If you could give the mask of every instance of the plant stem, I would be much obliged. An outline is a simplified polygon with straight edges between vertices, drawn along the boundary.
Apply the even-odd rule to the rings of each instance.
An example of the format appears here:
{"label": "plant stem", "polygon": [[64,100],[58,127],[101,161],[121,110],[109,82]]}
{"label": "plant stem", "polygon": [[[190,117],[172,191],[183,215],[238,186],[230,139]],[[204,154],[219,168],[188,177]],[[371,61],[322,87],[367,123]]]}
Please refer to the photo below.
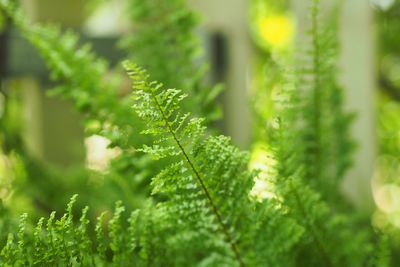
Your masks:
{"label": "plant stem", "polygon": [[223,221],[222,217],[209,192],[204,182],[204,180],[188,155],[185,149],[180,142],[172,128],[172,127],[166,116],[164,111],[158,101],[156,95],[152,92],[151,94],[157,107],[165,122],[169,131],[177,145],[183,154],[186,160],[201,186],[202,189],[211,206],[212,211],[218,222],[227,242],[229,243],[231,248],[235,255],[236,259],[241,267],[245,267],[246,266],[243,261],[238,249],[234,241],[229,232],[227,227]]}

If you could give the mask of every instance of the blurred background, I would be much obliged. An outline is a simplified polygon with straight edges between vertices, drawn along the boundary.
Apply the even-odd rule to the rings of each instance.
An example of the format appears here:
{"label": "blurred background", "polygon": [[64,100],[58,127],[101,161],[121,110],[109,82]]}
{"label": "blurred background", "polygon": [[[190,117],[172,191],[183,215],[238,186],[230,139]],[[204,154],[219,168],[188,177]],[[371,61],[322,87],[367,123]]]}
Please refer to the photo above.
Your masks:
{"label": "blurred background", "polygon": [[[27,211],[39,217],[51,210],[62,210],[67,201],[73,193],[79,193],[81,205],[90,204],[99,210],[109,208],[116,199],[126,199],[134,208],[140,196],[132,197],[126,182],[117,178],[110,185],[103,177],[121,151],[108,147],[111,141],[98,135],[87,135],[81,116],[72,108],[72,104],[59,98],[48,96],[48,89],[55,86],[49,79],[48,71],[36,52],[9,24],[5,16],[0,16],[0,199],[4,206],[13,205],[12,212],[16,214]],[[343,2],[339,14],[339,43],[341,48],[338,63],[340,82],[346,90],[346,110],[357,113],[351,134],[358,144],[355,154],[353,167],[343,185],[343,190],[348,198],[360,209],[373,215],[372,224],[392,235],[394,246],[400,246],[400,0],[352,0]],[[257,166],[259,158],[265,156],[263,147],[268,146],[264,126],[274,113],[273,101],[282,79],[282,62],[292,61],[294,48],[302,47],[305,40],[304,33],[308,27],[309,0],[188,0],[188,4],[201,15],[202,21],[196,31],[204,49],[203,60],[209,63],[208,83],[224,83],[225,89],[219,98],[224,114],[223,119],[217,124],[223,133],[229,135],[239,147],[253,151],[252,162]],[[72,28],[81,34],[83,40],[91,42],[96,53],[110,61],[113,66],[119,67],[121,60],[128,55],[121,47],[119,40],[135,27],[129,16],[128,0],[22,0],[21,4],[25,14],[32,22],[53,22]],[[333,9],[335,1],[321,1],[323,10]]]}

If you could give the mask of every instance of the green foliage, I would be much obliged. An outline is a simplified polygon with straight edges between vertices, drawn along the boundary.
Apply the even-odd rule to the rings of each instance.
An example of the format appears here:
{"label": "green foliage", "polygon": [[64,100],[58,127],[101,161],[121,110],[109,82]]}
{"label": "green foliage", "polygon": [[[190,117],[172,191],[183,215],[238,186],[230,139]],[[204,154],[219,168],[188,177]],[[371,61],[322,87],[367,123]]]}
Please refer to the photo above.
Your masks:
{"label": "green foliage", "polygon": [[[203,266],[255,266],[266,263],[276,266],[283,263],[282,258],[284,254],[298,239],[302,232],[293,220],[285,218],[277,203],[271,202],[258,203],[248,197],[248,193],[251,189],[255,173],[247,170],[247,154],[239,151],[230,145],[226,137],[206,137],[200,119],[189,119],[189,115],[179,115],[179,105],[183,97],[179,90],[163,90],[159,83],[149,82],[146,73],[134,65],[126,63],[129,75],[134,79],[135,112],[150,125],[146,133],[159,137],[152,146],[145,146],[143,150],[159,158],[170,157],[175,161],[152,180],[153,194],[164,194],[166,199],[155,206],[150,204],[141,212],[135,211],[129,218],[129,226],[122,226],[121,220],[124,209],[120,202],[116,204],[115,212],[108,224],[108,236],[104,228],[104,215],[100,216],[96,229],[99,257],[91,251],[86,218],[87,208],[84,209],[78,226],[74,226],[72,206],[76,199],[75,195],[67,207],[67,212],[59,219],[55,219],[55,212],[50,216],[44,236],[40,237],[44,219],[40,220],[34,234],[35,252],[25,249],[25,244],[31,241],[25,239],[25,224],[26,216],[22,217],[16,242],[11,235],[4,249],[2,261],[10,265],[17,264],[16,260],[22,260],[27,263],[43,260],[54,264],[71,265],[77,264],[90,265],[101,259],[119,266],[131,261],[137,253],[138,266],[184,266],[196,264]],[[123,228],[128,228],[128,234],[124,234]],[[187,244],[192,244],[189,250]]]}
{"label": "green foliage", "polygon": [[[95,242],[91,240],[89,220],[87,218],[88,207],[84,208],[78,222],[73,221],[73,206],[77,196],[74,195],[68,205],[66,212],[61,218],[57,219],[54,211],[48,219],[41,218],[34,229],[29,229],[26,224],[27,214],[21,216],[18,233],[16,237],[10,234],[6,245],[1,252],[0,263],[4,266],[113,266],[122,266],[131,261],[130,254],[133,250],[125,249],[131,241],[129,236],[136,236],[133,228],[126,226],[134,225],[137,218],[135,211],[127,220],[122,220],[121,215],[124,211],[124,207],[117,203],[114,214],[108,221],[108,228],[103,215],[99,216],[99,223],[96,228],[98,238]],[[105,255],[106,251],[112,251],[114,255],[110,258]],[[120,231],[126,227],[128,232],[122,234]],[[110,230],[105,234],[104,227]],[[98,255],[95,251],[101,252]]]}
{"label": "green foliage", "polygon": [[133,25],[133,33],[121,40],[121,45],[128,53],[128,57],[134,62],[146,68],[155,80],[162,82],[167,87],[177,88],[183,90],[191,96],[190,100],[185,102],[183,108],[186,112],[190,111],[200,117],[205,118],[207,123],[215,121],[221,117],[221,109],[215,104],[215,100],[221,91],[222,86],[218,85],[211,87],[205,84],[204,78],[209,68],[202,57],[202,52],[199,40],[192,32],[198,27],[199,17],[193,11],[189,9],[185,0],[173,0],[169,1],[151,0],[146,1],[136,0],[129,0],[127,10]]}
{"label": "green foliage", "polygon": [[[128,63],[124,64],[134,83],[135,112],[147,122],[148,128],[145,133],[158,137],[153,144],[144,146],[142,150],[158,158],[170,157],[175,158],[174,162],[153,179],[153,194],[165,194],[169,200],[160,204],[156,207],[160,209],[174,222],[174,228],[179,227],[179,236],[197,247],[206,244],[210,244],[209,250],[220,251],[221,255],[213,255],[214,259],[206,258],[202,260],[213,266],[217,264],[251,266],[263,263],[278,264],[281,257],[280,250],[275,250],[275,255],[264,252],[271,251],[270,245],[274,243],[275,238],[281,238],[280,234],[271,233],[268,239],[258,240],[258,245],[263,249],[255,254],[253,250],[254,238],[264,235],[265,225],[269,224],[270,228],[287,226],[286,232],[280,232],[287,235],[285,242],[280,244],[283,251],[296,241],[299,235],[299,230],[292,220],[277,219],[283,215],[275,213],[276,224],[269,220],[269,214],[265,210],[273,203],[265,203],[259,205],[249,198],[248,194],[252,187],[255,174],[247,170],[248,158],[247,153],[243,153],[229,144],[229,139],[223,136],[216,137],[212,136],[208,137],[204,135],[204,128],[200,119],[190,118],[190,114],[182,114],[179,108],[179,103],[187,96],[174,89],[163,90],[163,85],[156,82],[150,82],[146,73],[135,65]],[[256,223],[253,219],[258,217],[259,211],[265,215]],[[192,230],[203,229],[200,233]],[[183,257],[187,260],[192,257]]]}
{"label": "green foliage", "polygon": [[[144,197],[148,194],[148,188],[149,178],[157,173],[163,164],[154,164],[147,155],[138,155],[134,148],[138,147],[149,138],[137,134],[146,128],[135,115],[130,112],[132,101],[128,93],[124,93],[124,89],[120,82],[122,78],[116,71],[111,72],[110,68],[105,60],[97,57],[92,51],[89,44],[80,45],[78,35],[69,30],[63,31],[58,27],[52,26],[32,25],[17,8],[13,2],[4,0],[1,4],[7,15],[11,17],[25,38],[35,46],[49,68],[52,80],[61,84],[51,91],[51,95],[57,95],[73,102],[78,111],[84,115],[86,135],[101,135],[111,141],[110,148],[116,148],[121,149],[122,153],[111,162],[111,166],[107,173],[71,174],[79,180],[74,186],[79,189],[90,181],[90,176],[104,177],[104,185],[98,189],[88,188],[94,197],[84,195],[88,199],[98,199],[97,194],[109,194],[108,205],[123,195],[124,203],[130,208],[140,206]],[[213,121],[220,116],[214,100],[221,87],[209,88],[203,83],[206,66],[197,66],[199,45],[193,33],[196,24],[195,15],[189,11],[183,2],[177,1],[162,13],[173,20],[168,25],[168,38],[164,40],[158,29],[166,25],[164,20],[156,22],[144,19],[140,24],[141,30],[135,32],[132,38],[126,37],[126,48],[147,56],[136,60],[142,61],[147,60],[146,64],[162,82],[173,84],[187,89],[188,93],[195,96],[192,100],[187,102],[186,111],[194,107],[198,108],[194,112],[206,116],[209,122]],[[59,179],[53,180],[55,172],[49,173],[40,166],[34,166],[33,176],[43,176],[48,178],[35,181],[36,185],[59,183]],[[157,8],[149,9],[149,5],[155,6],[157,1],[132,1],[131,5],[136,9],[147,9],[147,16],[156,16],[160,14]],[[34,195],[41,203],[49,202],[44,194]],[[154,36],[150,45],[143,46],[144,42],[149,42],[144,32]],[[176,21],[171,18],[182,16],[187,18],[183,27],[180,19]],[[169,47],[170,53],[162,54],[160,47]],[[138,17],[132,16],[133,23],[137,22]],[[71,187],[70,182],[66,182],[65,187]],[[179,46],[174,40],[179,38]],[[77,180],[70,177],[69,181]]]}
{"label": "green foliage", "polygon": [[[296,88],[287,88],[282,104],[286,107],[277,121],[274,135],[271,144],[274,164],[273,169],[268,175],[270,182],[274,185],[276,197],[289,211],[287,215],[295,220],[304,228],[306,233],[297,245],[293,252],[297,262],[297,266],[364,266],[373,248],[371,241],[372,232],[369,226],[355,216],[353,209],[347,214],[336,211],[341,209],[341,203],[331,203],[324,201],[322,195],[312,187],[312,183],[306,173],[307,166],[300,159],[304,156],[302,147],[291,145],[294,143],[301,144],[297,139],[303,137],[293,130],[299,113],[299,106],[294,105],[298,100]],[[354,234],[353,228],[359,228],[358,232]]]}
{"label": "green foliage", "polygon": [[[298,135],[304,150],[301,154],[305,175],[309,182],[326,200],[334,202],[344,198],[338,194],[340,190],[340,183],[346,172],[351,165],[351,160],[354,143],[350,136],[350,124],[354,115],[344,111],[343,92],[337,81],[336,57],[337,53],[337,24],[337,20],[329,21],[323,27],[319,20],[319,1],[312,1],[311,14],[311,27],[309,31],[310,45],[304,52],[300,52],[303,57],[298,64],[299,68],[295,71],[294,86],[300,93],[298,97],[298,116],[293,123],[298,130]],[[332,17],[337,18],[337,15]]]}
{"label": "green foliage", "polygon": [[[140,191],[136,188],[145,187],[146,183],[143,184],[143,176],[147,177],[146,172],[140,172],[138,166],[144,165],[150,160],[142,159],[134,161],[134,152],[132,147],[140,143],[140,137],[133,138],[133,125],[140,127],[139,122],[132,117],[129,111],[131,102],[128,96],[120,97],[116,88],[118,84],[115,78],[111,80],[104,78],[104,74],[109,70],[108,65],[103,59],[99,59],[92,53],[89,45],[78,45],[79,37],[71,31],[62,32],[57,26],[48,26],[32,25],[11,1],[1,1],[0,5],[25,37],[36,47],[51,71],[51,76],[54,81],[63,82],[51,93],[60,95],[68,100],[72,100],[77,109],[85,115],[86,130],[88,135],[97,134],[105,137],[111,140],[111,147],[125,147],[125,153],[118,158],[113,165],[113,171],[107,176],[106,183],[102,189],[89,187],[90,176],[96,175],[101,177],[103,175],[78,172],[74,171],[71,175],[63,169],[62,175],[37,163],[27,156],[24,147],[18,146],[12,144],[13,148],[20,148],[17,152],[24,156],[26,167],[29,171],[29,185],[25,184],[35,203],[40,203],[39,207],[43,208],[52,203],[51,210],[58,206],[53,201],[53,188],[57,186],[61,190],[71,188],[75,190],[83,190],[88,201],[95,199],[98,192],[104,193],[108,192],[110,204],[124,195],[124,202],[130,206],[137,206],[140,198],[146,194],[146,190],[134,197],[124,192]],[[136,169],[137,176],[127,175],[128,168],[130,172]],[[90,204],[99,206],[98,200]],[[44,192],[43,188],[50,188],[49,192]],[[7,135],[7,142],[10,143],[10,139]],[[100,206],[108,203],[102,202]],[[95,195],[91,199],[90,194]]]}
{"label": "green foliage", "polygon": [[[321,194],[324,200],[336,204],[340,203],[342,208],[348,205],[340,193],[340,186],[343,178],[352,163],[352,155],[355,145],[350,136],[350,125],[354,118],[354,114],[345,111],[343,91],[337,80],[337,73],[336,60],[338,52],[337,35],[337,21],[340,8],[340,0],[334,7],[330,14],[324,14],[324,21],[320,19],[319,1],[310,1],[310,27],[304,36],[305,44],[300,42],[300,49],[294,53],[296,57],[294,70],[288,71],[288,55],[274,51],[263,52],[263,82],[268,89],[255,94],[254,109],[258,125],[263,125],[263,121],[268,120],[273,121],[276,116],[285,129],[289,129],[295,133],[291,144],[296,143],[295,147],[289,146],[288,149],[292,151],[293,165],[302,168],[308,185]],[[267,127],[258,127],[255,132],[257,141],[265,143],[268,148],[276,135],[273,122],[270,129],[265,133]],[[275,4],[267,0],[256,1],[262,3],[271,9],[281,9],[284,2]],[[287,95],[284,91],[289,89],[293,91]]]}
{"label": "green foliage", "polygon": [[391,266],[392,259],[391,261],[392,257],[390,253],[390,245],[389,238],[386,234],[382,233],[381,232],[377,241],[376,249],[374,253],[371,258],[368,266]]}
{"label": "green foliage", "polygon": [[[280,96],[280,109],[271,130],[271,143],[274,166],[274,170],[269,174],[271,181],[276,187],[277,196],[289,210],[288,215],[296,219],[307,233],[299,243],[296,259],[299,266],[363,266],[368,262],[374,246],[372,241],[374,234],[367,221],[356,215],[354,210],[350,209],[339,192],[340,183],[351,162],[351,154],[353,143],[349,136],[349,127],[353,115],[343,112],[343,101],[342,90],[337,84],[335,61],[336,54],[335,27],[328,25],[333,32],[326,29],[320,29],[318,20],[319,12],[318,1],[314,1],[311,10],[311,29],[309,33],[311,46],[302,55],[303,59],[298,63],[300,67],[292,73],[286,75],[288,80],[284,90]],[[363,228],[355,234],[352,229],[356,228]]]}
{"label": "green foliage", "polygon": [[[326,31],[322,34],[318,20],[318,1],[314,0],[311,10],[311,47],[304,54],[305,60],[300,62],[302,67],[292,73],[281,96],[279,115],[271,131],[271,145],[273,161],[267,174],[273,196],[260,200],[249,196],[256,180],[261,178],[259,171],[249,170],[249,154],[233,146],[228,137],[211,135],[204,124],[215,119],[203,99],[213,99],[206,95],[200,78],[204,75],[202,68],[193,67],[197,56],[196,41],[189,35],[195,24],[195,17],[185,6],[183,1],[172,1],[164,5],[162,1],[132,1],[135,5],[131,12],[137,24],[137,37],[129,39],[125,44],[139,49],[132,56],[139,64],[124,62],[124,66],[133,83],[133,100],[128,94],[121,97],[115,89],[119,84],[113,80],[104,80],[104,73],[109,69],[106,63],[95,56],[87,46],[79,46],[77,36],[69,31],[62,33],[58,28],[30,25],[8,0],[0,0],[0,6],[10,16],[26,38],[36,46],[50,68],[54,79],[64,83],[56,91],[74,103],[84,113],[88,131],[110,138],[111,146],[121,148],[122,154],[115,162],[110,177],[119,179],[134,176],[133,180],[126,179],[124,185],[132,186],[127,195],[148,190],[148,182],[140,189],[134,181],[140,177],[151,177],[150,194],[132,213],[132,203],[117,201],[112,216],[103,211],[94,221],[90,219],[88,207],[83,208],[80,217],[73,209],[77,196],[72,197],[64,214],[51,213],[48,219],[41,218],[35,226],[30,223],[26,214],[22,215],[17,226],[6,226],[7,240],[1,240],[0,264],[6,266],[277,266],[388,266],[390,262],[385,237],[374,245],[375,234],[365,219],[357,216],[339,194],[339,183],[350,164],[350,152],[352,143],[347,132],[352,116],[343,111],[342,89],[337,85],[334,60],[336,53],[335,36]],[[157,81],[152,81],[146,71],[138,66],[147,64]],[[192,115],[189,111],[191,106],[202,107]],[[176,86],[190,90],[172,89]],[[161,21],[152,24],[155,17]]]}

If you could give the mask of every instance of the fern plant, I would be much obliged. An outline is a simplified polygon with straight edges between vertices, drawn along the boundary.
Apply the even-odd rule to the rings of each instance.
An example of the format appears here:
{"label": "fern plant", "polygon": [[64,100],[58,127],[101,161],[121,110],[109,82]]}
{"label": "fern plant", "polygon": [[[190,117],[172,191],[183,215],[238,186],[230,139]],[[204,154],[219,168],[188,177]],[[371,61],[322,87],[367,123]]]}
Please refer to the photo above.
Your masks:
{"label": "fern plant", "polygon": [[[185,96],[177,90],[171,89],[164,91],[161,84],[149,81],[144,71],[132,64],[125,63],[128,73],[134,81],[134,96],[137,102],[134,108],[138,115],[148,123],[147,134],[155,135],[159,138],[150,146],[145,145],[142,150],[158,158],[169,157],[176,158],[175,162],[169,166],[153,179],[153,193],[165,193],[170,199],[167,203],[159,203],[158,207],[166,211],[175,221],[174,227],[182,221],[182,228],[180,235],[185,233],[185,229],[189,229],[194,238],[191,242],[202,244],[208,239],[212,245],[219,245],[214,249],[225,252],[214,259],[220,264],[245,266],[247,261],[250,266],[265,263],[278,264],[280,256],[278,248],[276,257],[263,254],[272,250],[270,246],[274,243],[275,235],[268,236],[268,240],[258,240],[257,245],[264,249],[265,253],[251,253],[254,241],[251,237],[256,238],[261,237],[267,223],[272,234],[275,227],[287,227],[285,234],[287,239],[282,245],[282,249],[289,247],[300,231],[292,221],[279,220],[279,214],[275,213],[273,219],[268,217],[267,208],[273,209],[272,203],[257,204],[249,198],[248,194],[251,189],[255,175],[247,170],[248,156],[230,145],[227,137],[205,137],[203,128],[199,119],[190,119],[189,114],[182,114],[179,109],[179,103]],[[201,233],[192,232],[194,224],[209,232],[204,232],[205,236],[196,236]],[[260,218],[257,222],[253,218]]]}
{"label": "fern plant", "polygon": [[[328,15],[326,11],[322,21],[318,1],[310,1],[309,28],[300,43],[301,48],[291,53],[277,52],[271,52],[273,57],[263,50],[264,54],[259,56],[263,64],[264,73],[258,82],[266,88],[261,94],[255,92],[254,111],[257,120],[255,137],[258,142],[262,142],[268,148],[275,131],[272,126],[270,130],[262,126],[262,121],[269,121],[276,117],[281,117],[286,111],[287,104],[298,106],[290,121],[285,122],[292,131],[296,131],[298,145],[296,147],[298,164],[303,166],[311,186],[323,195],[324,200],[334,203],[341,203],[346,206],[340,193],[340,185],[343,178],[352,163],[352,153],[355,147],[354,142],[350,136],[350,126],[355,115],[345,110],[344,103],[343,90],[338,82],[336,62],[338,51],[337,37],[339,12],[341,7],[341,1],[336,1]],[[288,3],[276,3],[266,0],[254,1],[261,6],[260,10],[281,10],[283,5]],[[280,102],[285,87],[294,87],[294,95],[289,99]],[[282,28],[290,27],[290,18],[289,14]],[[294,64],[289,59],[289,54],[295,54]],[[301,93],[295,93],[296,89]],[[281,11],[277,14],[285,13]]]}
{"label": "fern plant", "polygon": [[[206,136],[200,120],[180,112],[179,105],[185,96],[175,89],[164,90],[160,83],[149,81],[148,75],[134,64],[124,63],[128,73],[133,80],[135,105],[134,109],[138,116],[148,123],[148,129],[143,133],[157,136],[156,142],[142,146],[142,150],[156,158],[170,158],[174,162],[158,174],[152,181],[153,194],[163,195],[165,200],[155,205],[150,203],[140,211],[136,211],[128,218],[129,226],[120,222],[124,208],[118,203],[113,217],[109,223],[109,242],[105,236],[104,215],[100,216],[96,229],[97,240],[91,241],[87,233],[86,209],[84,209],[80,224],[74,226],[71,209],[73,203],[68,204],[67,213],[57,220],[53,228],[54,214],[50,216],[44,235],[48,238],[42,243],[45,248],[36,251],[36,257],[32,249],[39,246],[26,246],[31,235],[26,235],[26,215],[22,217],[16,240],[11,233],[2,253],[2,262],[9,264],[33,264],[35,260],[69,265],[114,264],[118,266],[125,264],[141,266],[185,266],[190,265],[211,266],[363,266],[368,254],[359,248],[368,247],[364,239],[356,238],[350,228],[346,231],[347,220],[343,217],[331,217],[330,212],[316,194],[302,185],[300,180],[289,179],[277,182],[279,197],[258,202],[248,196],[256,173],[247,170],[247,155],[230,145],[226,137]],[[37,239],[45,219],[40,219],[33,236]],[[298,253],[305,250],[316,257],[297,258]],[[97,250],[90,249],[90,242],[96,243]],[[122,234],[124,227],[128,229],[128,234]],[[314,243],[310,248],[306,245],[310,242]]]}
{"label": "fern plant", "polygon": [[[389,265],[385,237],[374,244],[375,233],[365,222],[352,215],[349,206],[345,210],[336,201],[341,198],[327,189],[326,181],[336,189],[343,173],[348,165],[347,152],[342,149],[333,150],[324,138],[329,138],[340,144],[347,144],[348,115],[341,111],[341,91],[335,82],[331,55],[326,58],[321,35],[318,29],[318,0],[313,0],[312,17],[312,49],[306,55],[311,60],[310,67],[294,73],[294,78],[288,82],[281,105],[282,109],[272,132],[273,163],[267,176],[271,185],[272,196],[264,199],[255,199],[249,195],[260,172],[248,168],[249,154],[232,146],[228,137],[212,135],[204,125],[204,120],[187,112],[186,93],[161,82],[152,81],[148,73],[136,64],[125,61],[124,66],[133,84],[133,100],[119,101],[111,83],[102,83],[102,75],[106,68],[85,48],[76,51],[76,37],[68,33],[61,38],[58,30],[29,25],[8,0],[0,0],[0,6],[14,21],[28,39],[37,46],[50,66],[56,78],[64,80],[68,86],[61,89],[64,95],[74,100],[92,122],[96,121],[101,127],[94,127],[121,147],[127,160],[144,159],[150,163],[129,170],[135,172],[148,171],[151,175],[151,195],[144,205],[132,212],[120,202],[116,203],[113,215],[101,214],[94,223],[88,217],[89,207],[84,208],[78,221],[73,208],[77,196],[72,197],[65,214],[58,216],[53,212],[48,219],[41,218],[36,225],[29,224],[27,214],[21,215],[18,227],[10,230],[6,242],[1,245],[0,264],[6,266],[185,266],[385,266]],[[318,114],[333,114],[340,115],[337,120],[322,121]],[[130,103],[135,114],[135,128],[130,123]],[[93,100],[90,95],[104,93],[105,98]],[[334,155],[344,156],[344,160],[339,162],[333,160]],[[323,79],[328,83],[322,92]],[[137,140],[138,130],[144,137]],[[342,131],[332,131],[340,126]]]}
{"label": "fern plant", "polygon": [[[2,7],[27,40],[36,47],[51,71],[52,80],[62,83],[50,93],[73,101],[77,109],[85,115],[85,127],[88,135],[97,134],[105,137],[111,141],[110,147],[118,147],[124,152],[112,161],[110,170],[105,179],[106,183],[105,187],[116,187],[120,190],[105,190],[109,194],[115,194],[114,201],[122,192],[125,200],[129,202],[131,207],[141,206],[141,201],[147,192],[149,178],[160,169],[159,164],[155,165],[146,155],[138,155],[134,148],[139,146],[149,137],[143,137],[137,134],[145,128],[141,121],[128,111],[132,103],[129,95],[121,95],[118,91],[120,76],[105,80],[104,75],[110,68],[105,60],[97,57],[91,50],[89,44],[79,45],[79,37],[71,31],[62,32],[58,27],[52,26],[31,25],[13,2],[5,0],[1,2]],[[198,68],[193,67],[198,56],[198,43],[192,32],[195,25],[195,15],[186,8],[184,2],[178,1],[163,12],[172,21],[167,26],[163,20],[158,22],[143,20],[140,25],[144,29],[136,32],[139,37],[135,37],[133,44],[129,42],[127,49],[136,51],[147,55],[147,66],[164,82],[181,86],[187,85],[187,92],[195,96],[185,108],[186,112],[191,107],[198,107],[195,111],[198,115],[207,115],[209,122],[214,121],[219,115],[217,106],[214,101],[220,89],[219,85],[213,89],[204,85],[202,79],[205,72],[205,66]],[[148,9],[148,5],[155,6],[157,1],[136,2],[131,1],[136,9],[146,9],[147,16],[154,17],[158,15],[158,9]],[[148,41],[147,37],[140,32],[147,32],[154,37],[150,45],[146,45],[145,51],[140,51],[143,43]],[[182,16],[186,17],[191,23],[182,28],[180,21],[172,18]],[[182,70],[197,74],[188,76],[184,79],[178,79],[177,74]],[[158,28],[168,29],[168,39],[158,38],[159,32]],[[160,54],[160,47],[168,47],[174,53]],[[176,45],[175,39],[180,39],[180,46]],[[170,59],[182,58],[178,61]]]}
{"label": "fern plant", "polygon": [[[297,219],[299,224],[305,228],[308,234],[300,243],[301,247],[298,251],[298,263],[302,266],[362,266],[368,262],[374,246],[373,242],[375,234],[369,223],[369,219],[358,215],[350,206],[340,192],[340,185],[343,177],[351,164],[351,154],[354,144],[350,137],[349,128],[353,115],[344,111],[343,102],[343,91],[337,83],[335,59],[337,51],[335,20],[330,20],[326,28],[320,29],[319,14],[319,0],[313,0],[311,7],[311,28],[308,35],[310,39],[310,46],[306,52],[301,54],[305,57],[297,64],[301,67],[286,75],[288,79],[285,89],[281,94],[280,106],[274,127],[271,131],[271,145],[273,154],[274,170],[269,174],[271,182],[276,186],[278,197],[288,206],[290,211],[289,215]],[[362,231],[355,233],[351,229],[363,227]],[[337,18],[336,8],[333,18]],[[324,240],[331,240],[327,244]]]}
{"label": "fern plant", "polygon": [[298,115],[293,123],[293,127],[298,130],[299,141],[303,147],[300,160],[309,183],[327,200],[334,203],[344,198],[339,194],[341,181],[352,163],[351,159],[354,146],[354,142],[350,136],[350,127],[354,114],[344,111],[344,104],[343,91],[338,83],[336,61],[338,48],[337,39],[337,20],[340,7],[339,4],[324,24],[320,22],[319,0],[312,0],[310,16],[311,26],[308,32],[309,44],[305,51],[300,51],[301,57],[293,79],[294,87],[300,92],[297,96],[298,106]]}
{"label": "fern plant", "polygon": [[[284,254],[296,241],[302,232],[292,219],[285,218],[284,213],[274,201],[258,203],[249,198],[248,194],[251,189],[255,173],[247,170],[247,155],[230,145],[227,137],[206,137],[200,119],[189,119],[189,114],[180,114],[179,105],[184,97],[177,89],[162,90],[162,85],[156,82],[150,82],[146,73],[135,65],[125,63],[128,73],[134,80],[135,111],[149,126],[145,133],[160,137],[150,146],[144,146],[142,150],[157,158],[170,157],[174,159],[172,164],[168,166],[152,180],[153,194],[162,194],[167,199],[155,205],[150,204],[140,212],[136,211],[130,218],[145,220],[141,227],[135,228],[133,219],[129,222],[134,225],[129,228],[133,233],[129,242],[124,237],[121,226],[117,222],[121,217],[122,207],[117,204],[116,213],[110,223],[110,239],[109,247],[112,253],[112,260],[118,263],[135,261],[134,255],[139,266],[184,266],[195,264],[206,266],[256,266],[267,263],[275,266],[283,263],[282,258]],[[79,227],[74,227],[72,221],[71,202],[64,216],[54,224],[59,227],[53,228],[54,212],[47,223],[48,249],[42,249],[38,260],[48,257],[58,263],[68,265],[76,263],[84,263],[81,251],[88,251],[88,245],[75,252],[76,244],[89,243],[86,231],[86,208]],[[33,252],[25,249],[25,215],[21,221],[16,242],[11,234],[2,252],[3,261],[11,265],[20,260],[25,264],[32,264],[36,260]],[[107,262],[107,247],[101,239],[98,246],[103,259]],[[99,239],[105,234],[97,225],[97,235]],[[40,220],[36,228],[39,233],[44,221]],[[139,248],[132,252],[129,248]],[[88,252],[86,256],[95,257]],[[84,240],[78,241],[83,236]]]}
{"label": "fern plant", "polygon": [[[6,243],[1,252],[1,262],[3,266],[89,266],[104,265],[106,262],[106,252],[111,251],[114,253],[109,262],[119,266],[130,262],[130,254],[134,248],[125,245],[130,244],[132,240],[130,238],[135,236],[135,224],[137,221],[137,212],[133,212],[126,222],[122,220],[121,215],[125,208],[117,201],[114,214],[106,221],[104,213],[98,217],[93,230],[89,224],[90,222],[87,217],[88,207],[84,208],[78,222],[73,221],[73,205],[76,200],[77,194],[71,198],[67,208],[66,213],[61,217],[57,219],[55,212],[51,213],[48,219],[41,218],[35,227],[29,227],[26,221],[28,214],[22,214],[19,225],[17,235],[10,234]],[[90,231],[94,231],[96,238],[92,241]],[[122,227],[127,228],[127,235],[121,232]],[[107,233],[104,228],[108,229]]]}

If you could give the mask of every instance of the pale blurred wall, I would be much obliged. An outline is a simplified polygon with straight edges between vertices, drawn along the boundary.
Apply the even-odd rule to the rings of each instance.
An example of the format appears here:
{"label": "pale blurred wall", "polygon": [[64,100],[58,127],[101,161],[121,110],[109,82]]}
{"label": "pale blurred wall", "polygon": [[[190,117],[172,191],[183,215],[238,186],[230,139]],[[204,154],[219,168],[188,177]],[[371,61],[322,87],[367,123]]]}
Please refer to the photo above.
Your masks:
{"label": "pale blurred wall", "polygon": [[344,8],[342,14],[340,35],[342,47],[340,62],[340,68],[343,73],[341,77],[341,81],[345,88],[347,88],[348,108],[357,112],[358,115],[353,126],[353,134],[359,144],[355,158],[354,167],[349,174],[344,185],[344,189],[357,204],[367,209],[373,209],[373,204],[371,188],[371,184],[377,153],[377,137],[376,106],[377,92],[376,88],[377,84],[376,63],[376,46],[373,13],[372,7],[367,0],[352,0],[350,1],[343,1]]}

